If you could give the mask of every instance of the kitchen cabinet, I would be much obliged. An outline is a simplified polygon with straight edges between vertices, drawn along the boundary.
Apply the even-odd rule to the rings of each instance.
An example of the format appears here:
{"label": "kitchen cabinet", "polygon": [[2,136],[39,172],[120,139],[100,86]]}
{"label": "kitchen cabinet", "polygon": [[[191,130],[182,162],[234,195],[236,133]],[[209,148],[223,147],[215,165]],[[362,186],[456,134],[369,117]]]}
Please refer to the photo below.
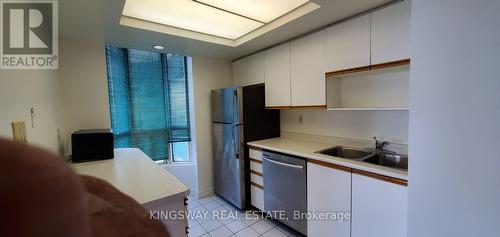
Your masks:
{"label": "kitchen cabinet", "polygon": [[409,65],[397,67],[388,68],[381,70],[374,70],[369,73],[363,73],[332,77],[326,78],[327,90],[327,109],[333,110],[408,110],[409,106],[409,86],[410,80]]}
{"label": "kitchen cabinet", "polygon": [[[329,164],[317,164],[312,162],[308,162],[307,167],[307,202],[309,212],[341,212],[350,214],[351,196],[351,171],[347,168],[339,167]],[[350,220],[339,221],[340,220],[314,220],[310,219],[308,222],[308,237],[330,236],[341,237],[350,237]]]}
{"label": "kitchen cabinet", "polygon": [[311,35],[295,40],[291,42],[291,105],[299,107],[320,106],[326,106],[326,88],[324,63],[325,57],[325,31],[321,31]]}
{"label": "kitchen cabinet", "polygon": [[265,65],[264,52],[260,52],[238,60],[233,62],[232,66],[233,74],[233,86],[246,86],[251,85],[260,84],[264,83]]}
{"label": "kitchen cabinet", "polygon": [[247,84],[248,80],[248,58],[242,58],[232,63],[233,83],[234,86],[243,86]]}
{"label": "kitchen cabinet", "polygon": [[243,85],[251,85],[260,84],[264,83],[265,79],[264,80],[265,72],[265,61],[264,56],[265,58],[264,52],[261,52],[248,56],[247,63],[248,71],[247,82]]}
{"label": "kitchen cabinet", "polygon": [[370,63],[370,14],[368,14],[333,26],[326,29],[326,40],[325,61],[326,71],[330,72],[361,67],[369,67]]}
{"label": "kitchen cabinet", "polygon": [[257,208],[257,209],[264,210],[264,203],[263,180],[262,157],[262,149],[254,147],[249,147],[250,169],[250,191],[251,205]]}
{"label": "kitchen cabinet", "polygon": [[267,108],[278,108],[289,107],[291,106],[290,73],[290,43],[288,42],[272,48],[265,51],[265,103]]}
{"label": "kitchen cabinet", "polygon": [[388,237],[401,237],[407,235],[407,186],[371,177],[354,172],[352,175],[352,218],[351,226],[352,230],[351,237],[379,236]]}
{"label": "kitchen cabinet", "polygon": [[410,58],[410,28],[411,8],[411,4],[410,0],[401,2],[372,13],[371,26],[371,64],[378,64],[396,61]]}

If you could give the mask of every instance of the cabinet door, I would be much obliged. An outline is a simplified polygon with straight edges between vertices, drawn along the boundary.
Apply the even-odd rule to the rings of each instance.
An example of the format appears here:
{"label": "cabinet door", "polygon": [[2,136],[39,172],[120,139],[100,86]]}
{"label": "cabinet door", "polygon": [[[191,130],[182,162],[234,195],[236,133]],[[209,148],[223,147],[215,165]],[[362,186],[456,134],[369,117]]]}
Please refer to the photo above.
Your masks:
{"label": "cabinet door", "polygon": [[364,237],[368,236],[381,237],[402,237],[407,236],[407,187],[353,173],[352,176],[352,237]]}
{"label": "cabinet door", "polygon": [[330,72],[335,71],[360,67],[369,66],[370,64],[370,14],[339,24],[326,29],[326,70]]}
{"label": "cabinet door", "polygon": [[264,83],[265,71],[265,63],[264,52],[259,52],[261,53],[254,54],[248,57],[248,80],[246,84],[247,85],[252,85]]}
{"label": "cabinet door", "polygon": [[411,6],[410,0],[407,0],[372,13],[371,40],[371,64],[377,64],[400,60],[410,58],[410,28]]}
{"label": "cabinet door", "polygon": [[290,43],[285,43],[265,51],[265,99],[266,107],[272,107],[289,106],[291,105],[290,86]]}
{"label": "cabinet door", "polygon": [[247,84],[248,78],[248,58],[244,58],[233,62],[232,64],[233,76],[233,85],[236,86],[243,86]]}
{"label": "cabinet door", "polygon": [[[308,163],[307,166],[307,196],[308,208],[309,212],[343,212],[350,213],[351,195],[351,172],[322,166],[312,163]],[[336,237],[350,237],[350,220],[339,221],[340,220],[318,220],[308,219],[308,237],[315,237],[329,236]]]}
{"label": "cabinet door", "polygon": [[292,106],[321,106],[326,105],[326,87],[324,63],[325,51],[325,31],[321,31],[314,34],[295,40],[291,42],[291,90]]}

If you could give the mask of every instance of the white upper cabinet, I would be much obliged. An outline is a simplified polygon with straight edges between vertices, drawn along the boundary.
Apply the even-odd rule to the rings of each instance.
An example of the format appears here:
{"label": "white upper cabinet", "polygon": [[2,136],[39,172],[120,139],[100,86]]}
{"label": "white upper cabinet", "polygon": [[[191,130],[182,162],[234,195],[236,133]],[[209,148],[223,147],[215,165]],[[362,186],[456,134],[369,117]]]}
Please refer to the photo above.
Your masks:
{"label": "white upper cabinet", "polygon": [[236,86],[242,86],[247,85],[248,81],[248,58],[242,58],[232,63],[233,77],[233,85]]}
{"label": "white upper cabinet", "polygon": [[402,237],[407,236],[407,187],[354,173],[352,175],[352,218],[351,222],[352,228],[352,237],[380,236],[387,237]]}
{"label": "white upper cabinet", "polygon": [[264,52],[261,52],[248,56],[248,75],[247,79],[248,79],[247,83],[244,85],[252,85],[264,83],[265,79],[264,80],[265,74],[265,58]]}
{"label": "white upper cabinet", "polygon": [[291,42],[291,84],[292,106],[322,106],[326,105],[326,88],[324,63],[325,55],[325,31],[321,31],[311,35],[295,40]]}
{"label": "white upper cabinet", "polygon": [[272,48],[265,51],[265,99],[266,107],[286,107],[291,106],[290,76],[290,43],[288,42]]}
{"label": "white upper cabinet", "polygon": [[326,54],[325,58],[326,70],[328,72],[354,68],[368,66],[370,65],[370,14],[367,14],[358,18],[336,25],[326,29]]}
{"label": "white upper cabinet", "polygon": [[[343,170],[322,166],[308,162],[307,167],[307,205],[310,212],[322,213],[326,211],[335,212],[350,213],[351,197],[351,172]],[[337,237],[350,237],[350,220],[332,219],[327,220],[309,219],[308,224],[307,236],[312,237],[332,236]]]}
{"label": "white upper cabinet", "polygon": [[372,13],[371,40],[371,64],[378,64],[410,58],[410,32],[411,4],[410,0],[406,0],[402,2],[388,7]]}

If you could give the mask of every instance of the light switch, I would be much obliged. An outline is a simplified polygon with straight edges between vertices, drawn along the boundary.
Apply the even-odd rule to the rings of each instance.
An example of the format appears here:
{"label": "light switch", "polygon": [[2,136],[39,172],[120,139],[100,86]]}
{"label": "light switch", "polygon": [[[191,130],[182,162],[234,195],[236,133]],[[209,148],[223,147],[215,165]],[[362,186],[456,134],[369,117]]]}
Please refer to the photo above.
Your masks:
{"label": "light switch", "polygon": [[31,127],[34,128],[38,127],[38,120],[37,113],[36,113],[34,108],[31,108],[31,112],[30,110],[31,116]]}
{"label": "light switch", "polygon": [[23,143],[27,143],[27,139],[26,128],[25,122],[12,122],[12,126],[13,138],[14,141]]}

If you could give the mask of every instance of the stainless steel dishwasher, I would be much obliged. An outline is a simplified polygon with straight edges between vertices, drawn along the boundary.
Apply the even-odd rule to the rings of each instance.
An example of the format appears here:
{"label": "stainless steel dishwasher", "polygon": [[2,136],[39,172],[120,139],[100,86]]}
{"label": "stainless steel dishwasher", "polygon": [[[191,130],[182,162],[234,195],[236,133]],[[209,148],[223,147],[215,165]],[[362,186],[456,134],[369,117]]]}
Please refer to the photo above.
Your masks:
{"label": "stainless steel dishwasher", "polygon": [[264,207],[265,211],[272,213],[274,218],[278,220],[299,232],[305,235],[307,234],[307,220],[294,218],[294,212],[304,213],[307,211],[306,170],[306,162],[304,159],[272,152],[264,151],[263,156]]}

